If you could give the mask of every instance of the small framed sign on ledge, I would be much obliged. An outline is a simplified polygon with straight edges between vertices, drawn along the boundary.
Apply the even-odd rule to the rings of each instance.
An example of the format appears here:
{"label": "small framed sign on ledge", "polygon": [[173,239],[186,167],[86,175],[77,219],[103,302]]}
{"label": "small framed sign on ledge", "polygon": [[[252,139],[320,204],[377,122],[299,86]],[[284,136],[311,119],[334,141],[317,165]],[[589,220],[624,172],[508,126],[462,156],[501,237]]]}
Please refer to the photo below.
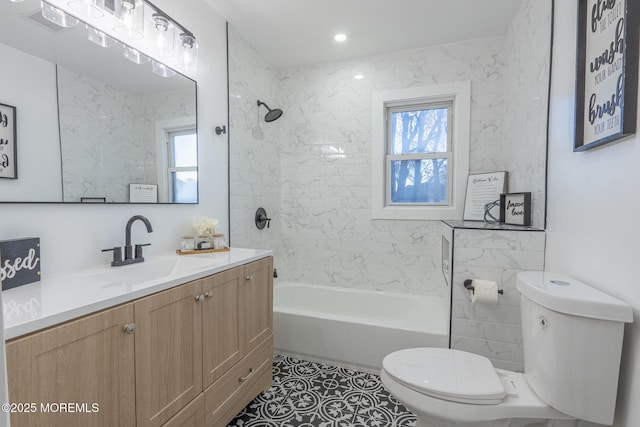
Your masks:
{"label": "small framed sign on ledge", "polygon": [[578,30],[577,41],[575,136],[574,151],[584,151],[635,133],[636,129],[638,90],[638,27],[640,20],[640,3],[636,0],[578,0]]}
{"label": "small framed sign on ledge", "polygon": [[516,193],[500,194],[500,222],[511,225],[531,226],[531,192],[524,192],[522,193]]}

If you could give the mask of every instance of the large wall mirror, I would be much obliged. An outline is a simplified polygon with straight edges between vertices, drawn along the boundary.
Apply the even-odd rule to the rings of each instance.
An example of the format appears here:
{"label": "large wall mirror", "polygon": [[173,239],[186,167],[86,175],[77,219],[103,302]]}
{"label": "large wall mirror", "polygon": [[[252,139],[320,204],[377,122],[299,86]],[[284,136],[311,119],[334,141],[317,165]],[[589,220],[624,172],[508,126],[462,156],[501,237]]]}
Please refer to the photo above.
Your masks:
{"label": "large wall mirror", "polygon": [[198,203],[196,82],[182,75],[164,77],[152,72],[152,62],[139,64],[125,58],[126,46],[108,39],[109,47],[103,47],[90,40],[105,42],[82,22],[70,28],[57,26],[42,18],[40,0],[26,0],[19,3],[0,1],[0,103],[16,107],[17,179],[0,179],[0,202]]}

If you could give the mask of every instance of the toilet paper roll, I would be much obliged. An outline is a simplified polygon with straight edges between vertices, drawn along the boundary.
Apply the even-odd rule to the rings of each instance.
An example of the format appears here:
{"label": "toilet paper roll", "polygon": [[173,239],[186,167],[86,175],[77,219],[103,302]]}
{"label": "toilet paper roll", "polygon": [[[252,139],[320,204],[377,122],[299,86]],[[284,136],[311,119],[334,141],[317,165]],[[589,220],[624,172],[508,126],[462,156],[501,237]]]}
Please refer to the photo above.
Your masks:
{"label": "toilet paper roll", "polygon": [[471,299],[473,303],[479,303],[490,304],[494,305],[497,304],[498,298],[498,287],[497,282],[493,281],[485,280],[473,280],[472,283],[474,290],[472,294]]}

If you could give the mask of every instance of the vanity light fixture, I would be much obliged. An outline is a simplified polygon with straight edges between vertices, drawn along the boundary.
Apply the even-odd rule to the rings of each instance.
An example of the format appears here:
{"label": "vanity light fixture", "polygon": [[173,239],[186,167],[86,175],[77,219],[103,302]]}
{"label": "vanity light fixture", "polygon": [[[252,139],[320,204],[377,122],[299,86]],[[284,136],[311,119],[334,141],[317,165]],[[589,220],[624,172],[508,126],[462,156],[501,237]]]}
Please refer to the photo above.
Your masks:
{"label": "vanity light fixture", "polygon": [[115,21],[113,30],[118,33],[131,40],[140,39],[144,37],[144,8],[141,0],[116,0],[115,17],[117,18]]}
{"label": "vanity light fixture", "polygon": [[[195,72],[198,67],[198,44],[194,35],[147,0],[42,0],[41,4],[43,17],[61,27],[71,27],[80,22],[74,16],[80,17],[87,25],[89,40],[101,46],[111,46],[120,41],[126,46],[124,54],[127,59],[139,64],[147,62],[152,58],[159,63],[168,64],[164,67],[155,67],[154,72],[167,77],[174,74],[176,70],[183,72]],[[24,0],[10,0],[16,2]]]}
{"label": "vanity light fixture", "polygon": [[154,22],[155,26],[156,29],[161,32],[165,32],[168,30],[170,23],[169,19],[167,17],[160,13],[154,13],[152,17],[152,21]]}
{"label": "vanity light fixture", "polygon": [[41,12],[43,17],[49,21],[61,27],[68,28],[73,27],[79,23],[79,20],[65,13],[61,10],[47,3],[43,2],[41,4]]}
{"label": "vanity light fixture", "polygon": [[347,39],[347,35],[343,33],[339,33],[334,36],[334,40],[338,42],[345,42]]}
{"label": "vanity light fixture", "polygon": [[174,25],[166,15],[156,12],[151,17],[153,37],[156,40],[152,47],[153,51],[157,52],[162,56],[169,56],[172,54],[174,46]]}
{"label": "vanity light fixture", "polygon": [[86,26],[88,33],[88,40],[97,45],[105,48],[115,46],[118,42],[114,39],[108,36],[102,32],[95,29],[87,25]]}
{"label": "vanity light fixture", "polygon": [[104,16],[104,0],[73,0],[68,2],[68,6],[74,11],[78,13],[81,17],[98,18]]}
{"label": "vanity light fixture", "polygon": [[364,79],[364,75],[362,74],[357,74],[352,77],[357,80],[361,80]]}
{"label": "vanity light fixture", "polygon": [[135,49],[125,45],[124,48],[124,57],[130,61],[137,64],[143,64],[149,62],[150,58]]}
{"label": "vanity light fixture", "polygon": [[161,77],[167,78],[172,77],[176,75],[176,72],[164,64],[158,62],[154,60],[152,60],[152,69],[153,73]]}
{"label": "vanity light fixture", "polygon": [[181,47],[182,55],[182,63],[187,70],[192,71],[197,70],[198,66],[197,62],[198,60],[198,48],[196,40],[192,33],[184,32],[179,35]]}

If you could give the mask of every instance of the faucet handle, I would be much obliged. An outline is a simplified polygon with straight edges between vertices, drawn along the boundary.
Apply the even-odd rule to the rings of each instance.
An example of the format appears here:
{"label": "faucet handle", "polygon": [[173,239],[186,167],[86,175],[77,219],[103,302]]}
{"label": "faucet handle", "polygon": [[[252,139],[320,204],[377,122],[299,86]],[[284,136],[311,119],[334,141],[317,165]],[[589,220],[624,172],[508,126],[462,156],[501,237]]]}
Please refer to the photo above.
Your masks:
{"label": "faucet handle", "polygon": [[102,252],[106,252],[113,251],[113,259],[111,263],[111,266],[117,266],[122,264],[122,251],[121,247],[114,247],[112,248],[106,249],[102,249]]}
{"label": "faucet handle", "polygon": [[135,258],[136,260],[140,259],[144,260],[143,255],[142,248],[145,246],[149,246],[152,244],[148,243],[146,244],[136,244],[135,247]]}

